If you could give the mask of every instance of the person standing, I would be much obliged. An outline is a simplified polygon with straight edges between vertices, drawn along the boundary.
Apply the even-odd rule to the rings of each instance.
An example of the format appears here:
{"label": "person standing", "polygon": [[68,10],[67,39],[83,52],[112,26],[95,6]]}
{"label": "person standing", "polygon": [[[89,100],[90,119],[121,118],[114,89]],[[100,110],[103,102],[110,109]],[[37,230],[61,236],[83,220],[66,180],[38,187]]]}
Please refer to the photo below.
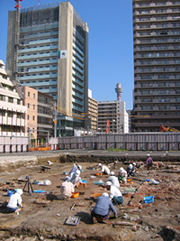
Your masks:
{"label": "person standing", "polygon": [[153,164],[153,161],[151,156],[149,155],[151,154],[147,154],[147,157],[146,164],[147,169],[148,171]]}

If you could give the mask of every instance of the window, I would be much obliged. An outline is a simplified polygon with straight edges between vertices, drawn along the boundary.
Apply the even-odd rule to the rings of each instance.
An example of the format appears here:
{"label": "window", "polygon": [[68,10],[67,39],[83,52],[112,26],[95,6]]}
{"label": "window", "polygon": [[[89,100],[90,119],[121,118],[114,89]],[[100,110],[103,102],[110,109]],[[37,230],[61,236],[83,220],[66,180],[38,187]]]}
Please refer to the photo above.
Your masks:
{"label": "window", "polygon": [[33,105],[33,110],[35,110],[35,105]]}
{"label": "window", "polygon": [[33,121],[35,121],[35,116],[33,116]]}
{"label": "window", "polygon": [[29,120],[29,115],[27,115],[27,120]]}
{"label": "window", "polygon": [[12,97],[8,97],[8,102],[13,103],[13,98]]}
{"label": "window", "polygon": [[28,92],[28,97],[30,97],[30,92]]}
{"label": "window", "polygon": [[28,103],[28,108],[30,108],[30,103]]}
{"label": "window", "polygon": [[33,98],[35,98],[35,92],[33,95]]}

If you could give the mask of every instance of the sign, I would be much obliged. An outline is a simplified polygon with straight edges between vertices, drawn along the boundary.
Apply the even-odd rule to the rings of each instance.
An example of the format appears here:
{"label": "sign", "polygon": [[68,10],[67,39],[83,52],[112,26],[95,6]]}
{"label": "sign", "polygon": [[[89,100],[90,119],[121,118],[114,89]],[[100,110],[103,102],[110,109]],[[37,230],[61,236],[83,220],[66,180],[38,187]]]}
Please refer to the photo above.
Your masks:
{"label": "sign", "polygon": [[67,50],[59,50],[58,53],[58,59],[62,59],[67,58]]}

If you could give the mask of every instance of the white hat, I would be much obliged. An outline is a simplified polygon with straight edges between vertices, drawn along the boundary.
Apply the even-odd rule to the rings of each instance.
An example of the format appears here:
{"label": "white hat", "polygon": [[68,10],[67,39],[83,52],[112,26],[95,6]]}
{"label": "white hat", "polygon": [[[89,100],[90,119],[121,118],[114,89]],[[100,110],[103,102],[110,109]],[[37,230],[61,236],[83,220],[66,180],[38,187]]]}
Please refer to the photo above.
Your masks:
{"label": "white hat", "polygon": [[111,171],[110,174],[111,176],[115,175],[114,171]]}
{"label": "white hat", "polygon": [[108,180],[105,184],[105,186],[111,186],[113,184],[109,181]]}
{"label": "white hat", "polygon": [[98,165],[99,167],[103,165],[101,164],[100,162]]}
{"label": "white hat", "polygon": [[147,154],[147,157],[150,157],[150,154]]}
{"label": "white hat", "polygon": [[23,193],[23,190],[21,189],[17,189],[16,192],[17,193],[20,195],[24,194]]}
{"label": "white hat", "polygon": [[134,161],[133,166],[136,166],[136,163]]}
{"label": "white hat", "polygon": [[78,165],[78,167],[81,171],[82,170],[82,166],[80,165]]}
{"label": "white hat", "polygon": [[119,170],[120,174],[124,169],[122,166]]}
{"label": "white hat", "polygon": [[129,164],[129,168],[132,169],[133,165],[131,164]]}
{"label": "white hat", "polygon": [[109,197],[108,193],[105,192],[101,195],[104,197]]}

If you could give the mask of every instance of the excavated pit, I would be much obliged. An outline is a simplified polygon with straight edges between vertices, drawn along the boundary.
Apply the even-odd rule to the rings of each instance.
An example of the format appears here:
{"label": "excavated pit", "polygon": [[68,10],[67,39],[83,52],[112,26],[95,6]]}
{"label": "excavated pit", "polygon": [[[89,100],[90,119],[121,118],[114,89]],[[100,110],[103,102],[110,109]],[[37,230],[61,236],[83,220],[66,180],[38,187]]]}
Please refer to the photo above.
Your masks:
{"label": "excavated pit", "polygon": [[[1,164],[0,174],[1,172],[0,182],[1,186],[0,191],[0,240],[16,241],[27,240],[25,241],[46,240],[101,240],[99,241],[112,240],[128,241],[160,240],[171,241],[180,240],[180,172],[178,171],[180,167],[179,157],[153,157],[154,163],[153,169],[149,172],[141,165],[136,176],[131,178],[131,183],[121,185],[120,189],[123,194],[124,201],[122,205],[116,206],[118,215],[117,219],[113,219],[112,212],[106,225],[102,223],[91,224],[90,219],[90,215],[91,211],[95,205],[95,199],[92,194],[106,192],[104,187],[94,184],[94,181],[100,180],[105,181],[108,177],[107,175],[99,176],[95,176],[99,162],[106,164],[117,174],[120,167],[122,166],[126,168],[128,164],[134,161],[142,165],[146,158],[109,156],[104,157],[91,155],[83,156],[66,155],[54,157],[38,158],[37,161],[27,162],[23,166],[23,162],[14,164],[7,163]],[[74,190],[80,194],[78,198],[72,198],[65,200],[58,200],[57,198],[60,193],[60,186],[65,176],[63,172],[69,172],[72,167],[73,163],[80,163],[84,171],[81,174],[81,178],[87,181],[87,186],[80,185]],[[6,205],[8,198],[6,190],[13,190],[17,188],[24,188],[28,176],[34,190],[45,190],[47,194],[34,193],[30,195],[26,187],[22,197],[24,206],[19,215],[6,212]],[[66,225],[65,222],[69,216],[79,216],[80,220],[77,226]],[[50,180],[52,185],[46,186],[34,185],[34,180]],[[154,196],[154,202],[150,203],[144,203],[143,198],[148,196]],[[159,185],[150,184],[152,179],[158,181]],[[46,166],[50,168],[42,171],[42,165]],[[48,161],[54,162],[52,166],[48,166]],[[39,203],[35,202],[39,199]],[[150,182],[146,181],[148,178]]]}

